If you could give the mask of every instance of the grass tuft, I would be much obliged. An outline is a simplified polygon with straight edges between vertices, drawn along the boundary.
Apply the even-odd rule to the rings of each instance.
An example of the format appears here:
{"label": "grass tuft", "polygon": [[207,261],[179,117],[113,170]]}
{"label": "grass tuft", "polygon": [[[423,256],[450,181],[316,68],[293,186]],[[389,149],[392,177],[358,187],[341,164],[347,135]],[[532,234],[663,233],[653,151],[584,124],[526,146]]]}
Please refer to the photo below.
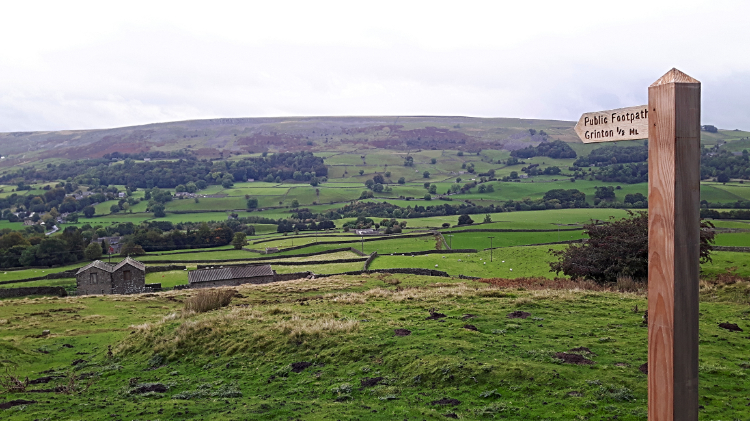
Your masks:
{"label": "grass tuft", "polygon": [[202,289],[204,290],[199,290],[197,294],[187,299],[184,304],[184,311],[188,313],[190,312],[201,313],[206,312],[227,306],[231,302],[232,298],[236,293],[236,291],[231,289]]}

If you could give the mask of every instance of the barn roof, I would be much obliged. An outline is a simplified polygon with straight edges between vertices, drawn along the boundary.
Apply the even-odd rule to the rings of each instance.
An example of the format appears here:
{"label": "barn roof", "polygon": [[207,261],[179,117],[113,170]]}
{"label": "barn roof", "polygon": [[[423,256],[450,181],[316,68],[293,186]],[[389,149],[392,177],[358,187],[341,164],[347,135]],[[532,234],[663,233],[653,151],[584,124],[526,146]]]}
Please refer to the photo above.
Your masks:
{"label": "barn roof", "polygon": [[145,271],[145,265],[142,263],[133,259],[128,256],[113,268],[113,272],[119,269],[125,265],[125,264],[129,264],[134,267],[140,270]]}
{"label": "barn roof", "polygon": [[96,260],[91,263],[79,269],[76,273],[76,275],[77,275],[93,267],[109,272],[111,272],[114,270],[114,266],[105,262],[98,260]]}
{"label": "barn roof", "polygon": [[201,269],[188,272],[189,284],[204,282],[236,279],[243,278],[250,278],[266,276],[273,276],[274,273],[270,265],[259,265],[255,266],[233,266],[221,268],[209,269]]}

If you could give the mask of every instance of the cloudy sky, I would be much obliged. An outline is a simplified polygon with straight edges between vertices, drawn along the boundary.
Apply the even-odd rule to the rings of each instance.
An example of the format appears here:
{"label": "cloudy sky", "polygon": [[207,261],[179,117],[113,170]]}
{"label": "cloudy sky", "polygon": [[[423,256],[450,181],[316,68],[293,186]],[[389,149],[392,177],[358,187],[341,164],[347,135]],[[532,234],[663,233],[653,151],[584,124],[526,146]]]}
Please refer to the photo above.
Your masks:
{"label": "cloudy sky", "polygon": [[163,2],[4,2],[0,32],[0,132],[102,128],[198,118],[321,115],[454,115],[575,120],[585,112],[647,103],[647,86],[674,66],[703,82],[703,123],[729,129],[750,129],[750,1],[499,1],[413,1],[343,2],[315,1],[289,2],[277,1],[230,2]]}

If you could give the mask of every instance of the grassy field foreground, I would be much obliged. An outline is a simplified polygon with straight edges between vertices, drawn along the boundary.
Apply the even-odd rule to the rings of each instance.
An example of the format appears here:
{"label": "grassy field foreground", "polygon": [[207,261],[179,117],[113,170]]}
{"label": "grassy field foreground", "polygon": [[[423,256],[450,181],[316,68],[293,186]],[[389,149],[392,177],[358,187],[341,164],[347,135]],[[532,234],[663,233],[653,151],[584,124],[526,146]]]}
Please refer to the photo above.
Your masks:
{"label": "grassy field foreground", "polygon": [[[0,394],[0,405],[19,399],[30,401],[1,411],[4,419],[109,419],[116,420],[193,419],[473,419],[556,420],[595,419],[646,420],[646,379],[639,368],[646,360],[647,331],[642,318],[646,302],[644,294],[584,289],[592,285],[541,279],[494,280],[491,284],[449,278],[392,276],[381,274],[294,281],[261,286],[241,286],[229,307],[201,314],[183,314],[183,304],[196,290],[129,296],[38,298],[0,301],[0,365],[10,374],[35,380],[25,393]],[[731,332],[717,326],[724,321],[748,329],[748,281],[719,284],[702,283],[700,317],[700,399],[702,420],[748,419],[747,395],[750,387],[747,332]],[[561,362],[559,353],[575,354],[593,363],[578,365]],[[525,318],[509,318],[510,313],[522,311]]]}

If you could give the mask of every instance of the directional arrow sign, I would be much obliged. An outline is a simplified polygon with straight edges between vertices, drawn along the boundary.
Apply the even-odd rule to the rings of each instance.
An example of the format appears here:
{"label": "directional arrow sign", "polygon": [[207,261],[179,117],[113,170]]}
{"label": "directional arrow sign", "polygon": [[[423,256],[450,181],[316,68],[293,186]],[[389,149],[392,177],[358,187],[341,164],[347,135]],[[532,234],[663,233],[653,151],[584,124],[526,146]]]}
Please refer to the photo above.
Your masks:
{"label": "directional arrow sign", "polygon": [[593,143],[644,139],[648,139],[648,106],[645,105],[605,111],[592,112],[583,114],[575,127],[575,130],[581,140],[585,143]]}

